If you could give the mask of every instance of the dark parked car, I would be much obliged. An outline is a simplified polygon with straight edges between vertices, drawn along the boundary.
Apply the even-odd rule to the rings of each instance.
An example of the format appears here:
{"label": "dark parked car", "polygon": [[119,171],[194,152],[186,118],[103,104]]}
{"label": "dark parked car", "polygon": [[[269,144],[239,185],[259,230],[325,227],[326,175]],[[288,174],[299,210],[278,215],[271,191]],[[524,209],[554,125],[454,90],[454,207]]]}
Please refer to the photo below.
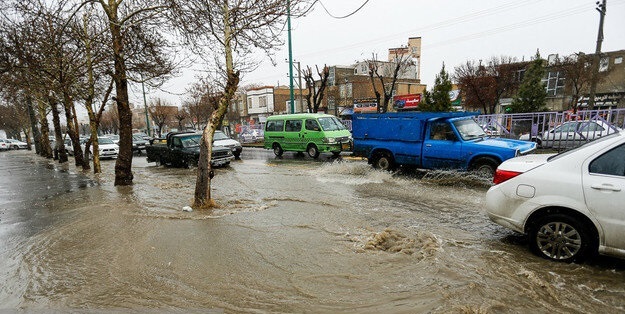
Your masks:
{"label": "dark parked car", "polygon": [[[155,162],[159,164],[183,167],[195,166],[198,162],[200,153],[200,143],[202,134],[193,132],[172,132],[167,134],[164,139],[154,139],[152,145],[146,146],[147,162]],[[234,158],[231,148],[220,146],[214,146],[212,152],[211,165],[216,166],[229,165]]]}

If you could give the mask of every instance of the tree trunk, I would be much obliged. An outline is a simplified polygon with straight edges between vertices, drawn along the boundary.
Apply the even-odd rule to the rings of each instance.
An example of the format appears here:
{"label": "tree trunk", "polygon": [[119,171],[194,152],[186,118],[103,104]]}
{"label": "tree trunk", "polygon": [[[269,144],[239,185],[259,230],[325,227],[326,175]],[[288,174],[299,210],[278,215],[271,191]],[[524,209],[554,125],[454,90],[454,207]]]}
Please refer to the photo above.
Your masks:
{"label": "tree trunk", "polygon": [[[41,135],[37,126],[37,120],[35,112],[33,106],[31,97],[28,95],[26,100],[30,123],[33,136],[33,141],[35,146],[35,150],[36,154],[41,155],[42,151],[41,144]],[[29,150],[32,148],[29,142]]]}
{"label": "tree trunk", "polygon": [[116,97],[115,99],[117,106],[119,122],[119,151],[118,158],[115,165],[115,186],[122,185],[132,185],[133,181],[132,166],[132,113],[129,106],[128,93],[128,83],[126,75],[126,67],[124,57],[124,46],[121,28],[117,20],[116,9],[113,16],[111,16],[109,25],[111,30],[114,55],[114,67],[115,69],[114,76],[116,91]]}
{"label": "tree trunk", "polygon": [[41,156],[47,158],[53,158],[53,149],[50,142],[49,137],[49,124],[47,118],[45,106],[44,102],[38,102],[39,119],[41,126],[41,132],[42,134],[40,139],[41,141]]}
{"label": "tree trunk", "polygon": [[75,166],[82,167],[84,161],[83,158],[82,148],[80,146],[80,142],[78,132],[78,127],[75,123],[75,118],[74,120],[71,99],[68,94],[64,91],[64,108],[66,120],[67,132],[74,148],[74,152]]}

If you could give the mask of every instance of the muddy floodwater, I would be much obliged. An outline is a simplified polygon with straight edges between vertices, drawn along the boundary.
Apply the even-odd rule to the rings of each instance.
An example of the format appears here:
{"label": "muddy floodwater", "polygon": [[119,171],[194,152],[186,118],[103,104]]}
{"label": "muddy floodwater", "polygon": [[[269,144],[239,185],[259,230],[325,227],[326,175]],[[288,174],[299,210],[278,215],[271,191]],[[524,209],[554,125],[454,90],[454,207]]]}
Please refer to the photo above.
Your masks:
{"label": "muddy floodwater", "polygon": [[211,311],[231,313],[449,313],[612,313],[625,311],[625,261],[603,257],[587,264],[556,264],[530,254],[524,238],[489,221],[484,210],[484,195],[490,183],[463,173],[390,173],[373,170],[365,161],[348,158],[338,161],[321,156],[319,160],[287,154],[280,160],[265,150],[246,148],[241,158],[228,167],[217,169],[212,192],[219,206],[216,210],[186,212],[181,209],[191,203],[195,181],[195,169],[165,168],[146,163],[145,157],[134,155],[134,186],[113,187],[113,161],[103,161],[104,175],[83,174],[72,165],[59,165],[26,151],[0,152],[0,309],[50,310],[114,310]]}

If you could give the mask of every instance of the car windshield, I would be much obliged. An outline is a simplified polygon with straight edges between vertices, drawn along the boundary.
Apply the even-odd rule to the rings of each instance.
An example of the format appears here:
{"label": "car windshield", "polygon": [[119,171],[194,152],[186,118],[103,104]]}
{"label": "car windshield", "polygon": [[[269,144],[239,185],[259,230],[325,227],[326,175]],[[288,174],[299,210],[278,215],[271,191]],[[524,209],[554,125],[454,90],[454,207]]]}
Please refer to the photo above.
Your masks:
{"label": "car windshield", "polygon": [[114,142],[108,137],[99,137],[98,140],[99,144],[114,144]]}
{"label": "car windshield", "polygon": [[343,130],[347,129],[345,127],[337,118],[333,117],[321,117],[323,118],[318,118],[318,121],[324,131],[332,131]]}
{"label": "car windshield", "polygon": [[612,133],[614,134],[607,135],[591,141],[584,144],[578,147],[567,150],[552,156],[547,159],[547,161],[552,161],[568,155],[571,153],[583,148],[597,144],[610,139],[617,136],[621,136],[621,133]]}
{"label": "car windshield", "polygon": [[226,133],[220,132],[215,132],[214,135],[213,139],[216,140],[221,140],[230,139],[224,134]]}
{"label": "car windshield", "polygon": [[472,119],[463,119],[461,120],[457,120],[453,122],[461,137],[465,140],[470,140],[487,136],[483,129]]}
{"label": "car windshield", "polygon": [[201,139],[201,135],[195,135],[193,136],[189,136],[181,138],[182,146],[186,148],[191,147],[198,147]]}

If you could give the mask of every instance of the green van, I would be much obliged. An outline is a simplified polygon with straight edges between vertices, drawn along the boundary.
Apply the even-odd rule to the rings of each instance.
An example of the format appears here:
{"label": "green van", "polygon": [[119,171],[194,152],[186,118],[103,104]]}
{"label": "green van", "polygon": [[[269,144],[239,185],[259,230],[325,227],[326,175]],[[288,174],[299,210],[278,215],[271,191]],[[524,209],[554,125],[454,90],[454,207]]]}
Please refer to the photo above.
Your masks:
{"label": "green van", "polygon": [[340,121],[334,116],[326,114],[314,113],[302,113],[298,114],[277,115],[268,117],[265,125],[264,138],[264,145],[265,149],[272,149],[276,156],[281,156],[284,151],[307,152],[310,157],[317,158],[321,152],[331,152],[334,156],[338,156],[341,151],[347,151],[351,150],[352,140],[351,134]]}

